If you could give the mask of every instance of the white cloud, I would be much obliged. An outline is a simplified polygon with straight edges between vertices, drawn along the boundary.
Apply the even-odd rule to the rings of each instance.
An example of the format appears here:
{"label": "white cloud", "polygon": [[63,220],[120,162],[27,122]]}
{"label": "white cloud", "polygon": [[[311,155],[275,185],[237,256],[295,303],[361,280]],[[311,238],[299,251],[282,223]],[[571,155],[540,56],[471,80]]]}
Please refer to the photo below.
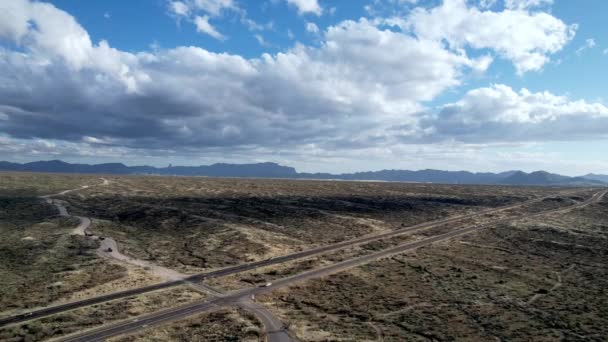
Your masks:
{"label": "white cloud", "polygon": [[443,4],[429,10],[418,8],[414,9],[410,17],[404,21],[396,20],[392,23],[400,23],[404,28],[411,27],[419,38],[441,41],[446,40],[452,48],[458,49],[467,46],[477,49],[491,49],[497,52],[502,57],[512,61],[519,73],[540,70],[549,60],[549,55],[560,51],[575,35],[576,25],[567,25],[560,20],[547,13],[531,13],[518,10],[514,11],[508,10],[500,12],[482,11],[477,8],[468,6],[465,0],[444,0]]}
{"label": "white cloud", "polygon": [[[423,104],[462,84],[470,72],[486,70],[493,59],[488,55],[470,57],[453,42],[448,47],[441,39],[448,28],[469,35],[461,44],[476,47],[486,41],[470,33],[468,24],[450,23],[438,16],[436,26],[441,34],[420,33],[416,36],[407,30],[396,30],[366,19],[340,22],[320,32],[318,47],[296,44],[293,48],[251,59],[228,53],[216,53],[197,47],[162,48],[131,53],[112,48],[108,42],[93,43],[88,34],[70,15],[49,4],[17,0],[0,3],[0,36],[16,45],[16,49],[5,46],[0,49],[0,131],[10,138],[0,139],[0,152],[10,150],[17,155],[33,151],[74,155],[94,155],[100,153],[110,156],[149,155],[214,156],[231,155],[246,156],[272,156],[279,152],[323,158],[379,154],[394,159],[402,152],[415,153],[426,142],[465,142],[470,146],[491,143],[607,137],[608,113],[604,105],[575,100],[545,92],[516,91],[502,85],[472,90],[461,100],[441,108],[439,113],[432,112]],[[207,34],[223,37],[209,22],[210,16],[197,16],[197,27]],[[465,7],[464,12],[477,24],[489,21],[483,12]],[[426,156],[441,161],[457,148],[420,152]],[[524,38],[506,38],[495,32],[492,38],[518,43]],[[536,16],[523,11],[513,11],[530,20]],[[492,13],[492,20],[501,21],[505,19]],[[462,8],[456,5],[454,14],[461,15]],[[488,22],[487,30],[498,30]],[[503,42],[493,45],[499,52]]]}
{"label": "white cloud", "polygon": [[190,7],[185,3],[181,1],[170,1],[168,5],[170,13],[171,13],[178,16],[184,17],[188,17],[190,14]]}
{"label": "white cloud", "polygon": [[526,10],[543,6],[548,6],[553,4],[553,0],[505,0],[505,8],[509,9],[518,10]]}
{"label": "white cloud", "polygon": [[424,129],[432,140],[453,140],[476,143],[491,142],[552,141],[603,138],[608,138],[608,108],[600,103],[591,103],[581,100],[572,100],[565,96],[560,96],[547,92],[531,92],[524,88],[518,92],[505,85],[498,84],[490,87],[471,90],[458,102],[444,106],[438,115],[424,118]]}
{"label": "white cloud", "polygon": [[307,22],[305,27],[307,32],[316,34],[319,33],[319,29],[317,25],[316,24],[311,22]]}
{"label": "white cloud", "polygon": [[[416,0],[388,0],[388,2],[394,5],[413,5],[418,3],[420,1]],[[376,3],[380,1],[375,1]]]}
{"label": "white cloud", "polygon": [[272,45],[264,39],[264,37],[259,34],[255,34],[254,37],[258,42],[261,45],[259,46],[268,47]]}
{"label": "white cloud", "polygon": [[243,15],[241,18],[241,23],[245,25],[251,31],[257,31],[272,30],[274,27],[274,22],[270,21],[264,24],[261,24],[251,19],[250,19]]}
{"label": "white cloud", "polygon": [[207,13],[211,16],[219,16],[223,11],[228,10],[234,10],[238,9],[238,7],[233,0],[194,0],[193,5],[194,7]]}
{"label": "white cloud", "polygon": [[197,16],[194,20],[194,22],[197,28],[197,31],[204,33],[218,40],[224,40],[226,39],[224,35],[223,35],[219,32],[217,30],[213,25],[209,23],[209,17],[207,16]]}
{"label": "white cloud", "polygon": [[[155,149],[167,147],[183,150],[189,148],[234,148],[238,146],[284,146],[313,143],[330,148],[343,149],[355,145],[370,145],[370,139],[384,139],[384,127],[397,122],[410,125],[415,121],[414,114],[423,108],[420,102],[430,100],[447,89],[459,85],[464,71],[478,68],[483,62],[446,50],[440,42],[419,40],[408,34],[382,29],[367,20],[346,21],[329,28],[319,36],[322,41],[318,48],[299,45],[275,55],[265,54],[255,60],[225,53],[213,53],[197,47],[179,47],[131,54],[111,48],[106,41],[93,46],[84,30],[66,13],[46,4],[47,10],[44,19],[29,11],[23,21],[35,20],[37,30],[25,31],[22,36],[37,34],[48,36],[48,40],[61,42],[73,36],[86,38],[81,46],[49,44],[38,44],[36,39],[15,40],[26,52],[0,50],[0,100],[0,109],[8,117],[0,123],[2,132],[21,137],[82,141],[82,136],[103,137],[117,146]],[[209,17],[197,17],[197,27],[218,39],[223,36],[209,24]],[[16,21],[6,32],[8,37],[22,24]],[[38,6],[43,4],[22,2],[23,6]],[[56,27],[48,30],[47,22],[54,22]],[[85,51],[80,58],[74,59],[80,50]]]}
{"label": "white cloud", "polygon": [[169,9],[169,15],[175,17],[178,22],[183,18],[194,24],[198,32],[208,35],[219,40],[223,40],[227,38],[219,32],[217,28],[210,23],[211,18],[215,19],[222,16],[227,11],[233,11],[239,14],[241,23],[246,26],[251,30],[261,30],[268,27],[260,24],[246,17],[246,12],[238,7],[234,0],[189,0],[177,1],[169,0],[167,4]]}
{"label": "white cloud", "polygon": [[608,55],[608,48],[607,48],[603,50],[603,54],[606,55]]}
{"label": "white cloud", "polygon": [[586,39],[585,44],[580,47],[576,50],[576,54],[580,56],[585,50],[594,48],[596,45],[596,43],[594,39],[590,38],[588,39]]}
{"label": "white cloud", "polygon": [[314,14],[318,16],[322,14],[322,7],[319,5],[318,0],[286,0],[288,4],[295,6],[298,10],[298,14]]}
{"label": "white cloud", "polygon": [[109,76],[120,80],[129,92],[137,92],[136,83],[147,81],[147,75],[133,70],[129,65],[136,59],[134,55],[111,48],[105,40],[96,45],[91,42],[89,35],[76,21],[72,16],[47,3],[31,2],[24,0],[15,0],[13,1],[0,3],[0,36],[13,40],[16,44],[23,44],[35,60],[30,62],[41,66],[51,65],[59,60],[64,62],[66,67],[73,71],[90,70],[98,70]]}
{"label": "white cloud", "polygon": [[479,7],[482,9],[488,9],[493,7],[497,2],[497,0],[480,0],[479,3]]}

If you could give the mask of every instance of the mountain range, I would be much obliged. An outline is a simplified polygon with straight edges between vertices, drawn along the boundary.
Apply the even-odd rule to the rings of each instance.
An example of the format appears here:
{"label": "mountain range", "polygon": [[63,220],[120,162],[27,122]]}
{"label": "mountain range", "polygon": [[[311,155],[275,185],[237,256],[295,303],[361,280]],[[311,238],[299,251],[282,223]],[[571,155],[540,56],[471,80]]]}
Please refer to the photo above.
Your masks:
{"label": "mountain range", "polygon": [[24,164],[0,161],[0,171],[15,171],[61,173],[117,174],[118,175],[155,175],[229,177],[275,178],[339,180],[365,180],[432,183],[457,184],[492,184],[515,185],[570,186],[608,186],[608,175],[602,175],[590,174],[578,177],[571,177],[540,171],[529,173],[521,171],[510,171],[498,173],[475,173],[467,171],[420,170],[416,171],[402,170],[387,170],[363,172],[337,174],[323,173],[298,173],[295,168],[281,165],[275,163],[233,164],[219,163],[211,165],[195,166],[172,166],[161,168],[149,166],[127,166],[121,163],[91,164],[73,164],[57,160],[32,162]]}

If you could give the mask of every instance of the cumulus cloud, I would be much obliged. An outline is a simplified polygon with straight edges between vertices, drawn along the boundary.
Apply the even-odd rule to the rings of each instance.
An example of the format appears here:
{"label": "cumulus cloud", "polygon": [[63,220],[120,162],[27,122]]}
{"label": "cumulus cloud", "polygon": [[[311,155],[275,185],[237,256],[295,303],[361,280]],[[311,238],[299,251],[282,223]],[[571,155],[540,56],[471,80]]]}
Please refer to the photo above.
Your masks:
{"label": "cumulus cloud", "polygon": [[568,25],[552,15],[543,12],[531,13],[523,9],[535,4],[534,0],[524,1],[513,1],[509,3],[510,8],[501,12],[497,12],[471,7],[463,0],[444,0],[442,5],[429,9],[417,8],[413,11],[411,16],[404,21],[399,21],[404,28],[411,28],[419,38],[448,42],[452,48],[463,48],[467,46],[477,49],[491,49],[497,52],[500,56],[513,62],[519,74],[539,70],[550,60],[550,55],[559,51],[574,37],[576,30],[576,25]]}
{"label": "cumulus cloud", "polygon": [[[36,22],[36,30],[17,31],[22,22],[16,22],[7,36],[26,49],[28,53],[3,49],[0,54],[2,112],[9,118],[1,123],[2,131],[19,138],[63,139],[82,142],[83,136],[94,137],[125,146],[150,148],[196,146],[201,148],[219,146],[293,144],[316,142],[338,145],[367,139],[364,132],[381,131],[387,121],[396,120],[406,123],[412,120],[412,114],[421,108],[420,101],[430,100],[448,88],[458,85],[465,70],[477,67],[478,61],[447,50],[439,42],[419,40],[407,34],[383,29],[366,20],[344,22],[329,28],[323,35],[323,43],[319,48],[300,45],[275,55],[265,54],[255,59],[246,59],[237,55],[210,52],[201,48],[185,47],[132,54],[112,49],[105,41],[93,46],[85,31],[66,13],[46,4],[21,1],[23,7],[44,6],[47,15],[39,18],[33,9],[22,20]],[[78,37],[80,45],[72,44],[60,50],[56,44],[39,44],[37,39],[19,39],[31,35],[42,35],[59,42]],[[202,17],[198,22],[200,29],[217,37],[221,36],[204,25],[209,19]],[[63,23],[49,29],[47,21]],[[134,77],[126,88],[124,82],[127,77]],[[19,38],[12,32],[20,32]]]}
{"label": "cumulus cloud", "polygon": [[[113,48],[105,41],[100,41],[97,45],[93,44],[87,32],[76,21],[72,16],[47,3],[31,2],[24,0],[17,0],[0,3],[0,37],[4,37],[26,48],[28,52],[27,56],[6,50],[0,50],[3,59],[2,63],[7,73],[12,73],[10,63],[27,63],[26,68],[44,68],[50,65],[60,65],[69,72],[89,71],[94,70],[102,73],[96,75],[99,79],[99,83],[103,83],[105,77],[109,77],[120,82],[129,92],[137,92],[137,83],[148,81],[148,76],[144,73],[133,69],[136,65],[137,56]],[[4,83],[11,83],[6,78]]]}
{"label": "cumulus cloud", "polygon": [[[546,132],[548,139],[604,136],[606,131],[606,108],[601,104],[575,101],[548,93],[517,92],[506,86],[494,86],[469,92],[462,100],[444,107],[435,114],[424,103],[462,84],[468,73],[486,71],[493,59],[484,51],[474,58],[463,50],[446,45],[440,38],[416,27],[415,34],[407,30],[396,30],[380,22],[364,19],[340,22],[319,32],[319,46],[296,45],[278,53],[249,58],[227,53],[216,53],[197,47],[156,48],[151,51],[127,52],[112,48],[108,42],[94,43],[72,16],[46,3],[16,0],[0,3],[0,37],[12,43],[0,47],[0,130],[6,143],[0,149],[8,150],[11,141],[24,150],[86,154],[94,151],[108,155],[142,155],[207,153],[253,155],[271,155],[277,150],[322,155],[329,152],[348,155],[361,150],[377,152],[406,144],[455,140],[474,144],[488,141],[518,139],[527,140],[541,139]],[[197,28],[217,38],[224,37],[209,24],[211,14],[198,17]],[[432,11],[418,10],[412,22],[423,23],[417,15],[435,15]],[[457,10],[486,15],[476,9],[455,6]],[[516,12],[530,20],[536,17],[526,12]],[[443,20],[438,20],[437,29],[443,33]]]}
{"label": "cumulus cloud", "polygon": [[318,16],[322,14],[322,7],[319,5],[318,0],[286,0],[288,4],[295,6],[298,10],[298,14],[314,14]]}
{"label": "cumulus cloud", "polygon": [[516,91],[506,85],[498,84],[490,87],[471,90],[458,102],[444,106],[437,115],[427,116],[422,120],[424,130],[427,134],[427,138],[433,140],[453,140],[480,143],[490,142],[557,141],[577,139],[608,138],[608,107],[600,103],[591,103],[581,100],[572,100],[565,96],[556,95],[549,92],[531,92],[526,89]]}

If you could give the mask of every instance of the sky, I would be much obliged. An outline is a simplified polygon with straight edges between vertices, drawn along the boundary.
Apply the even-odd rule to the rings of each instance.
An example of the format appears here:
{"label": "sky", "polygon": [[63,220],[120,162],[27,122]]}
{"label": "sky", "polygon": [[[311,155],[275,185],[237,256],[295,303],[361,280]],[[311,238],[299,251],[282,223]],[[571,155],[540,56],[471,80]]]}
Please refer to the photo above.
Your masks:
{"label": "sky", "polygon": [[592,172],[608,174],[608,27],[605,23],[607,0],[572,1],[568,0],[201,0],[56,0],[50,1],[0,0],[0,160],[20,162],[55,159],[88,163],[122,162],[128,165],[202,165],[218,162],[243,163],[272,161],[308,172],[345,172],[390,169],[431,169],[480,171],[545,170],[573,176]]}

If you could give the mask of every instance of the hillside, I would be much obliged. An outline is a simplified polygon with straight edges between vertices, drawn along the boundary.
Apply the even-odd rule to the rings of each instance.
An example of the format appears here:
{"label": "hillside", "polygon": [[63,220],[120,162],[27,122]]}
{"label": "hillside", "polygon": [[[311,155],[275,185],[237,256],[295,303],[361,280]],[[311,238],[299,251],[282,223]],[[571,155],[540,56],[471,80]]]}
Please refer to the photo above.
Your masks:
{"label": "hillside", "polygon": [[514,185],[569,186],[600,186],[608,183],[596,178],[586,177],[569,177],[542,171],[527,173],[520,171],[510,171],[498,173],[477,173],[466,171],[449,171],[428,169],[415,171],[405,170],[386,170],[340,174],[320,173],[298,173],[295,168],[268,162],[251,164],[233,164],[219,163],[210,165],[192,166],[172,166],[161,168],[149,166],[127,166],[121,163],[111,163],[91,165],[85,164],[72,164],[57,160],[41,161],[22,164],[6,162],[0,162],[0,171],[15,171],[61,173],[115,174],[122,175],[134,174],[143,175],[230,177],[273,178],[337,180],[368,180],[398,182],[432,183],[453,184],[491,184]]}

